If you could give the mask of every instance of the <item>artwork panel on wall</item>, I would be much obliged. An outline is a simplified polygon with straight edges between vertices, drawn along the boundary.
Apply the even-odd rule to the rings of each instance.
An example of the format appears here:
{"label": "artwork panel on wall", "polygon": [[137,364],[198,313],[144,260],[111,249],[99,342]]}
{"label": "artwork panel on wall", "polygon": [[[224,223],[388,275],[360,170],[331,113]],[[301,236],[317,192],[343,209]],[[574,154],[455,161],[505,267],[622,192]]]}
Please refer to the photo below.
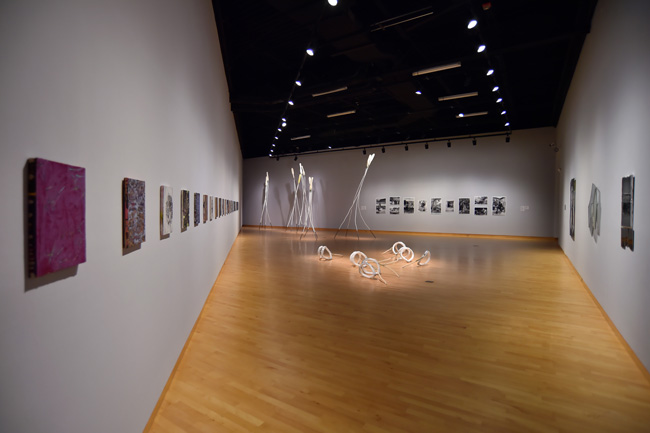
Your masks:
{"label": "artwork panel on wall", "polygon": [[200,202],[201,196],[200,198],[200,193],[194,193],[194,226],[198,226],[200,223]]}
{"label": "artwork panel on wall", "polygon": [[208,204],[207,199],[208,197],[205,193],[203,196],[203,223],[206,223],[208,218]]}
{"label": "artwork panel on wall", "polygon": [[129,178],[124,178],[123,183],[123,249],[137,247],[146,240],[145,225],[145,182],[140,180]]}
{"label": "artwork panel on wall", "polygon": [[434,214],[441,214],[441,207],[442,199],[440,198],[431,198],[431,213]]}
{"label": "artwork panel on wall", "polygon": [[475,207],[474,210],[474,215],[479,216],[487,216],[488,214],[488,208],[486,207]]}
{"label": "artwork panel on wall", "polygon": [[427,208],[427,204],[426,200],[419,200],[418,205],[418,210],[421,212],[426,212]]}
{"label": "artwork panel on wall", "polygon": [[190,222],[190,194],[189,190],[181,190],[181,232],[186,231],[189,226]]}
{"label": "artwork panel on wall", "polygon": [[209,220],[212,221],[214,217],[214,201],[212,196],[210,196],[209,199]]}
{"label": "artwork panel on wall", "polygon": [[173,201],[172,197],[173,191],[172,187],[166,186],[160,186],[160,232],[161,236],[166,236],[170,235],[172,231],[173,209]]}
{"label": "artwork panel on wall", "polygon": [[470,198],[459,198],[459,214],[470,214]]}
{"label": "artwork panel on wall", "polygon": [[474,203],[476,205],[488,205],[488,196],[475,196]]}
{"label": "artwork panel on wall", "polygon": [[634,251],[634,230],[633,226],[634,216],[634,198],[635,178],[633,174],[622,178],[622,206],[621,229],[621,245],[624,250],[627,247]]}
{"label": "artwork panel on wall", "polygon": [[27,161],[27,248],[28,252],[27,271],[29,277],[38,277],[86,262],[85,209],[85,168],[70,165],[39,158],[34,158]]}
{"label": "artwork panel on wall", "polygon": [[600,192],[598,188],[593,184],[592,185],[589,204],[588,209],[588,224],[592,237],[597,241],[600,234],[600,217],[601,213]]}
{"label": "artwork panel on wall", "polygon": [[415,203],[414,205],[415,199],[412,197],[405,197],[403,202],[404,206],[403,208],[405,214],[412,214],[414,213]]}
{"label": "artwork panel on wall", "polygon": [[389,199],[389,214],[394,215],[396,215],[400,213],[401,203],[401,197],[399,196],[390,196]]}
{"label": "artwork panel on wall", "polygon": [[385,197],[383,198],[377,198],[376,201],[376,214],[386,214],[387,203],[387,199]]}
{"label": "artwork panel on wall", "polygon": [[492,215],[494,215],[501,216],[506,214],[506,196],[493,196],[492,205]]}
{"label": "artwork panel on wall", "polygon": [[453,212],[455,211],[454,206],[455,208],[455,201],[453,200],[447,200],[446,203],[446,212]]}
{"label": "artwork panel on wall", "polygon": [[572,178],[570,182],[570,212],[569,231],[570,237],[575,241],[575,215],[576,193],[576,179]]}

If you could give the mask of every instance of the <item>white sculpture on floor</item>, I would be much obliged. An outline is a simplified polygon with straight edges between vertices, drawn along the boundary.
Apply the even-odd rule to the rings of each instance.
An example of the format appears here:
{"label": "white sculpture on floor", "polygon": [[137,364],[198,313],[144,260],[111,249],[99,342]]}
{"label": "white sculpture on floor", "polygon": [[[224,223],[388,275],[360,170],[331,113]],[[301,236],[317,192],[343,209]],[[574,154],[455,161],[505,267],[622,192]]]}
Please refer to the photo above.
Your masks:
{"label": "white sculpture on floor", "polygon": [[260,228],[266,225],[271,226],[271,222],[270,217],[268,211],[268,198],[269,180],[269,176],[267,171],[266,174],[264,190],[263,205],[260,221]]}
{"label": "white sculpture on floor", "polygon": [[349,210],[338,229],[334,237],[339,233],[346,220],[348,221],[346,231],[346,236],[349,229],[350,222],[352,218],[352,214],[354,214],[354,219],[355,229],[357,233],[357,237],[359,238],[359,232],[357,222],[357,214],[361,219],[366,227],[375,238],[376,237],[365,221],[360,211],[359,199],[360,195],[369,167],[375,156],[374,152],[368,157],[365,170],[363,176],[361,180],[354,196],[352,204]]}
{"label": "white sculpture on floor", "polygon": [[311,227],[311,229],[316,237],[318,238],[317,234],[315,230],[313,219],[313,206],[312,208],[313,200],[313,177],[309,177],[309,193],[306,211],[305,222],[301,236],[301,240]]}

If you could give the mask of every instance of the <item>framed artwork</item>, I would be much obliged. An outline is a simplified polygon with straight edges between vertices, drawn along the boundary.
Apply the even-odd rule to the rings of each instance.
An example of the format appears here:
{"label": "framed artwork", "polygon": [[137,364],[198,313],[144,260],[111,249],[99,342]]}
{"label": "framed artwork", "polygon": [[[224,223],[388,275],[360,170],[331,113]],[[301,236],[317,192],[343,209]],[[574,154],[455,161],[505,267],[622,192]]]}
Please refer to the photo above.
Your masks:
{"label": "framed artwork", "polygon": [[421,212],[426,212],[427,208],[427,204],[426,200],[419,200],[418,205],[418,210]]}
{"label": "framed artwork", "polygon": [[506,197],[504,196],[493,196],[492,199],[492,215],[495,215],[500,216],[505,215],[506,211]]}
{"label": "framed artwork", "polygon": [[487,216],[488,214],[488,208],[486,207],[475,207],[474,210],[474,214],[477,216]]}
{"label": "framed artwork", "polygon": [[27,161],[27,256],[27,272],[29,277],[38,277],[86,262],[85,214],[85,168],[60,163],[40,158],[34,158]]}
{"label": "framed artwork", "polygon": [[454,206],[455,202],[452,200],[447,200],[446,203],[446,212],[453,212],[455,211]]}
{"label": "framed artwork", "polygon": [[214,201],[212,196],[209,196],[209,220],[212,221],[214,217]]}
{"label": "framed artwork", "polygon": [[208,218],[208,196],[204,194],[203,197],[203,223],[206,223]]}
{"label": "framed artwork", "polygon": [[123,248],[126,249],[138,246],[146,240],[145,227],[145,181],[128,178],[124,178],[123,183]]}
{"label": "framed artwork", "polygon": [[408,197],[404,198],[404,213],[407,214],[413,214],[414,212],[414,198],[412,197]]}
{"label": "framed artwork", "polygon": [[181,232],[186,231],[189,226],[190,222],[190,192],[187,190],[181,190]]}
{"label": "framed artwork", "polygon": [[621,228],[621,246],[623,249],[628,248],[633,251],[634,249],[634,230],[633,226],[634,214],[634,198],[635,178],[633,174],[622,178],[622,205]]}
{"label": "framed artwork", "polygon": [[173,191],[171,187],[167,186],[160,186],[160,230],[161,236],[166,236],[170,235],[172,231],[173,209],[173,202],[172,197]]}
{"label": "framed artwork", "polygon": [[195,227],[199,225],[200,223],[200,198],[201,198],[199,193],[194,193],[194,225]]}
{"label": "framed artwork", "polygon": [[441,198],[431,198],[431,213],[434,214],[441,214],[441,202],[442,202]]}
{"label": "framed artwork", "polygon": [[600,192],[598,188],[593,184],[592,185],[590,199],[588,207],[588,225],[591,234],[596,241],[600,234],[600,221],[601,211]]}
{"label": "framed artwork", "polygon": [[570,237],[575,241],[575,213],[576,191],[576,179],[572,178],[570,182],[570,212],[569,231]]}
{"label": "framed artwork", "polygon": [[488,205],[488,197],[486,196],[475,196],[474,204],[477,205]]}
{"label": "framed artwork", "polygon": [[470,198],[459,198],[459,214],[470,214]]}

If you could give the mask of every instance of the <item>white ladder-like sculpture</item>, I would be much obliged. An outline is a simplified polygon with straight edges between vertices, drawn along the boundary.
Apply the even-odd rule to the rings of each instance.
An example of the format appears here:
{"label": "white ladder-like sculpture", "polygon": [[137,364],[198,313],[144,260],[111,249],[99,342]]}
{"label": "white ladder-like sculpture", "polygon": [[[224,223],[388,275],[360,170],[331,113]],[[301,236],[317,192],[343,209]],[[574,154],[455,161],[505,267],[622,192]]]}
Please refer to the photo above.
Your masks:
{"label": "white ladder-like sculpture", "polygon": [[347,219],[348,220],[346,231],[346,236],[349,229],[350,222],[352,218],[353,210],[354,208],[354,219],[355,229],[357,233],[357,237],[359,238],[359,231],[357,223],[357,214],[363,222],[375,239],[376,237],[365,221],[365,220],[361,214],[359,200],[360,195],[369,167],[375,156],[374,152],[368,157],[365,170],[362,178],[356,191],[352,204],[350,208],[338,229],[334,237],[335,239]]}

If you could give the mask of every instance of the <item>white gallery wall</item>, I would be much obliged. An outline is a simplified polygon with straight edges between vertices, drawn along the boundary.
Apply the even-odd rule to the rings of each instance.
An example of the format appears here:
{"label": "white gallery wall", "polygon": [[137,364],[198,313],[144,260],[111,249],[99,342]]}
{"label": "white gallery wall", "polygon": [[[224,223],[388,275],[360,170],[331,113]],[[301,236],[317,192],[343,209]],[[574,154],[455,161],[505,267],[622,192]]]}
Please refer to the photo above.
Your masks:
{"label": "white gallery wall", "polygon": [[[0,432],[35,433],[141,432],[145,426],[240,228],[240,212],[180,232],[180,189],[240,201],[242,161],[232,115],[212,7],[208,0],[48,0],[0,1],[0,213],[0,354]],[[27,158],[38,157],[86,168],[86,226],[87,262],[72,269],[34,280],[25,279],[24,171]],[[122,181],[125,176],[146,181],[146,240],[138,250],[122,255]],[[159,232],[159,186],[173,186],[173,233],[162,241]]]}
{"label": "white gallery wall", "polygon": [[[646,22],[650,14],[650,3],[642,0],[599,0],[593,20],[591,33],[587,36],[558,127],[558,167],[561,171],[558,187],[559,219],[559,243],[582,277],[623,336],[646,367],[650,370],[650,231],[647,223],[650,210],[650,54],[648,47],[650,28]],[[621,249],[621,178],[632,174],[636,177],[634,212],[635,250]],[[600,235],[596,241],[591,235],[588,226],[588,207],[592,184],[601,190],[601,210]],[[569,185],[572,178],[576,179],[575,241],[569,235]]]}
{"label": "white gallery wall", "polygon": [[[423,144],[411,144],[406,152],[403,146],[388,147],[383,154],[380,148],[371,149],[376,155],[369,169],[360,198],[361,214],[372,230],[555,237],[554,217],[555,165],[556,152],[549,146],[555,142],[554,127],[514,131],[508,144],[503,136],[479,138],[475,147],[469,139],[454,141],[449,149],[446,142],[432,142],[427,150]],[[287,224],[293,201],[291,167],[298,174],[298,163],[302,163],[308,176],[314,176],[314,223],[317,228],[338,228],[347,213],[364,171],[367,158],[360,149],[356,150],[299,156],[296,162],[293,157],[248,159],[244,161],[244,182],[243,223],[247,225],[259,225],[261,216],[265,173],[270,172],[268,207],[272,226],[283,226]],[[414,214],[379,215],[375,214],[375,202],[377,198],[390,196],[411,197],[415,198],[416,208]],[[474,216],[474,196],[489,196],[488,216]],[[492,216],[491,205],[493,196],[506,196],[507,204],[506,215]],[[472,203],[470,215],[458,215],[458,201],[459,197],[470,197]],[[430,213],[430,200],[435,196],[443,199],[442,214],[435,215]],[[445,211],[445,200],[455,201],[455,211],[451,213]],[[419,200],[427,200],[427,212],[419,212],[417,204]],[[357,221],[359,228],[366,228],[359,217]]]}

